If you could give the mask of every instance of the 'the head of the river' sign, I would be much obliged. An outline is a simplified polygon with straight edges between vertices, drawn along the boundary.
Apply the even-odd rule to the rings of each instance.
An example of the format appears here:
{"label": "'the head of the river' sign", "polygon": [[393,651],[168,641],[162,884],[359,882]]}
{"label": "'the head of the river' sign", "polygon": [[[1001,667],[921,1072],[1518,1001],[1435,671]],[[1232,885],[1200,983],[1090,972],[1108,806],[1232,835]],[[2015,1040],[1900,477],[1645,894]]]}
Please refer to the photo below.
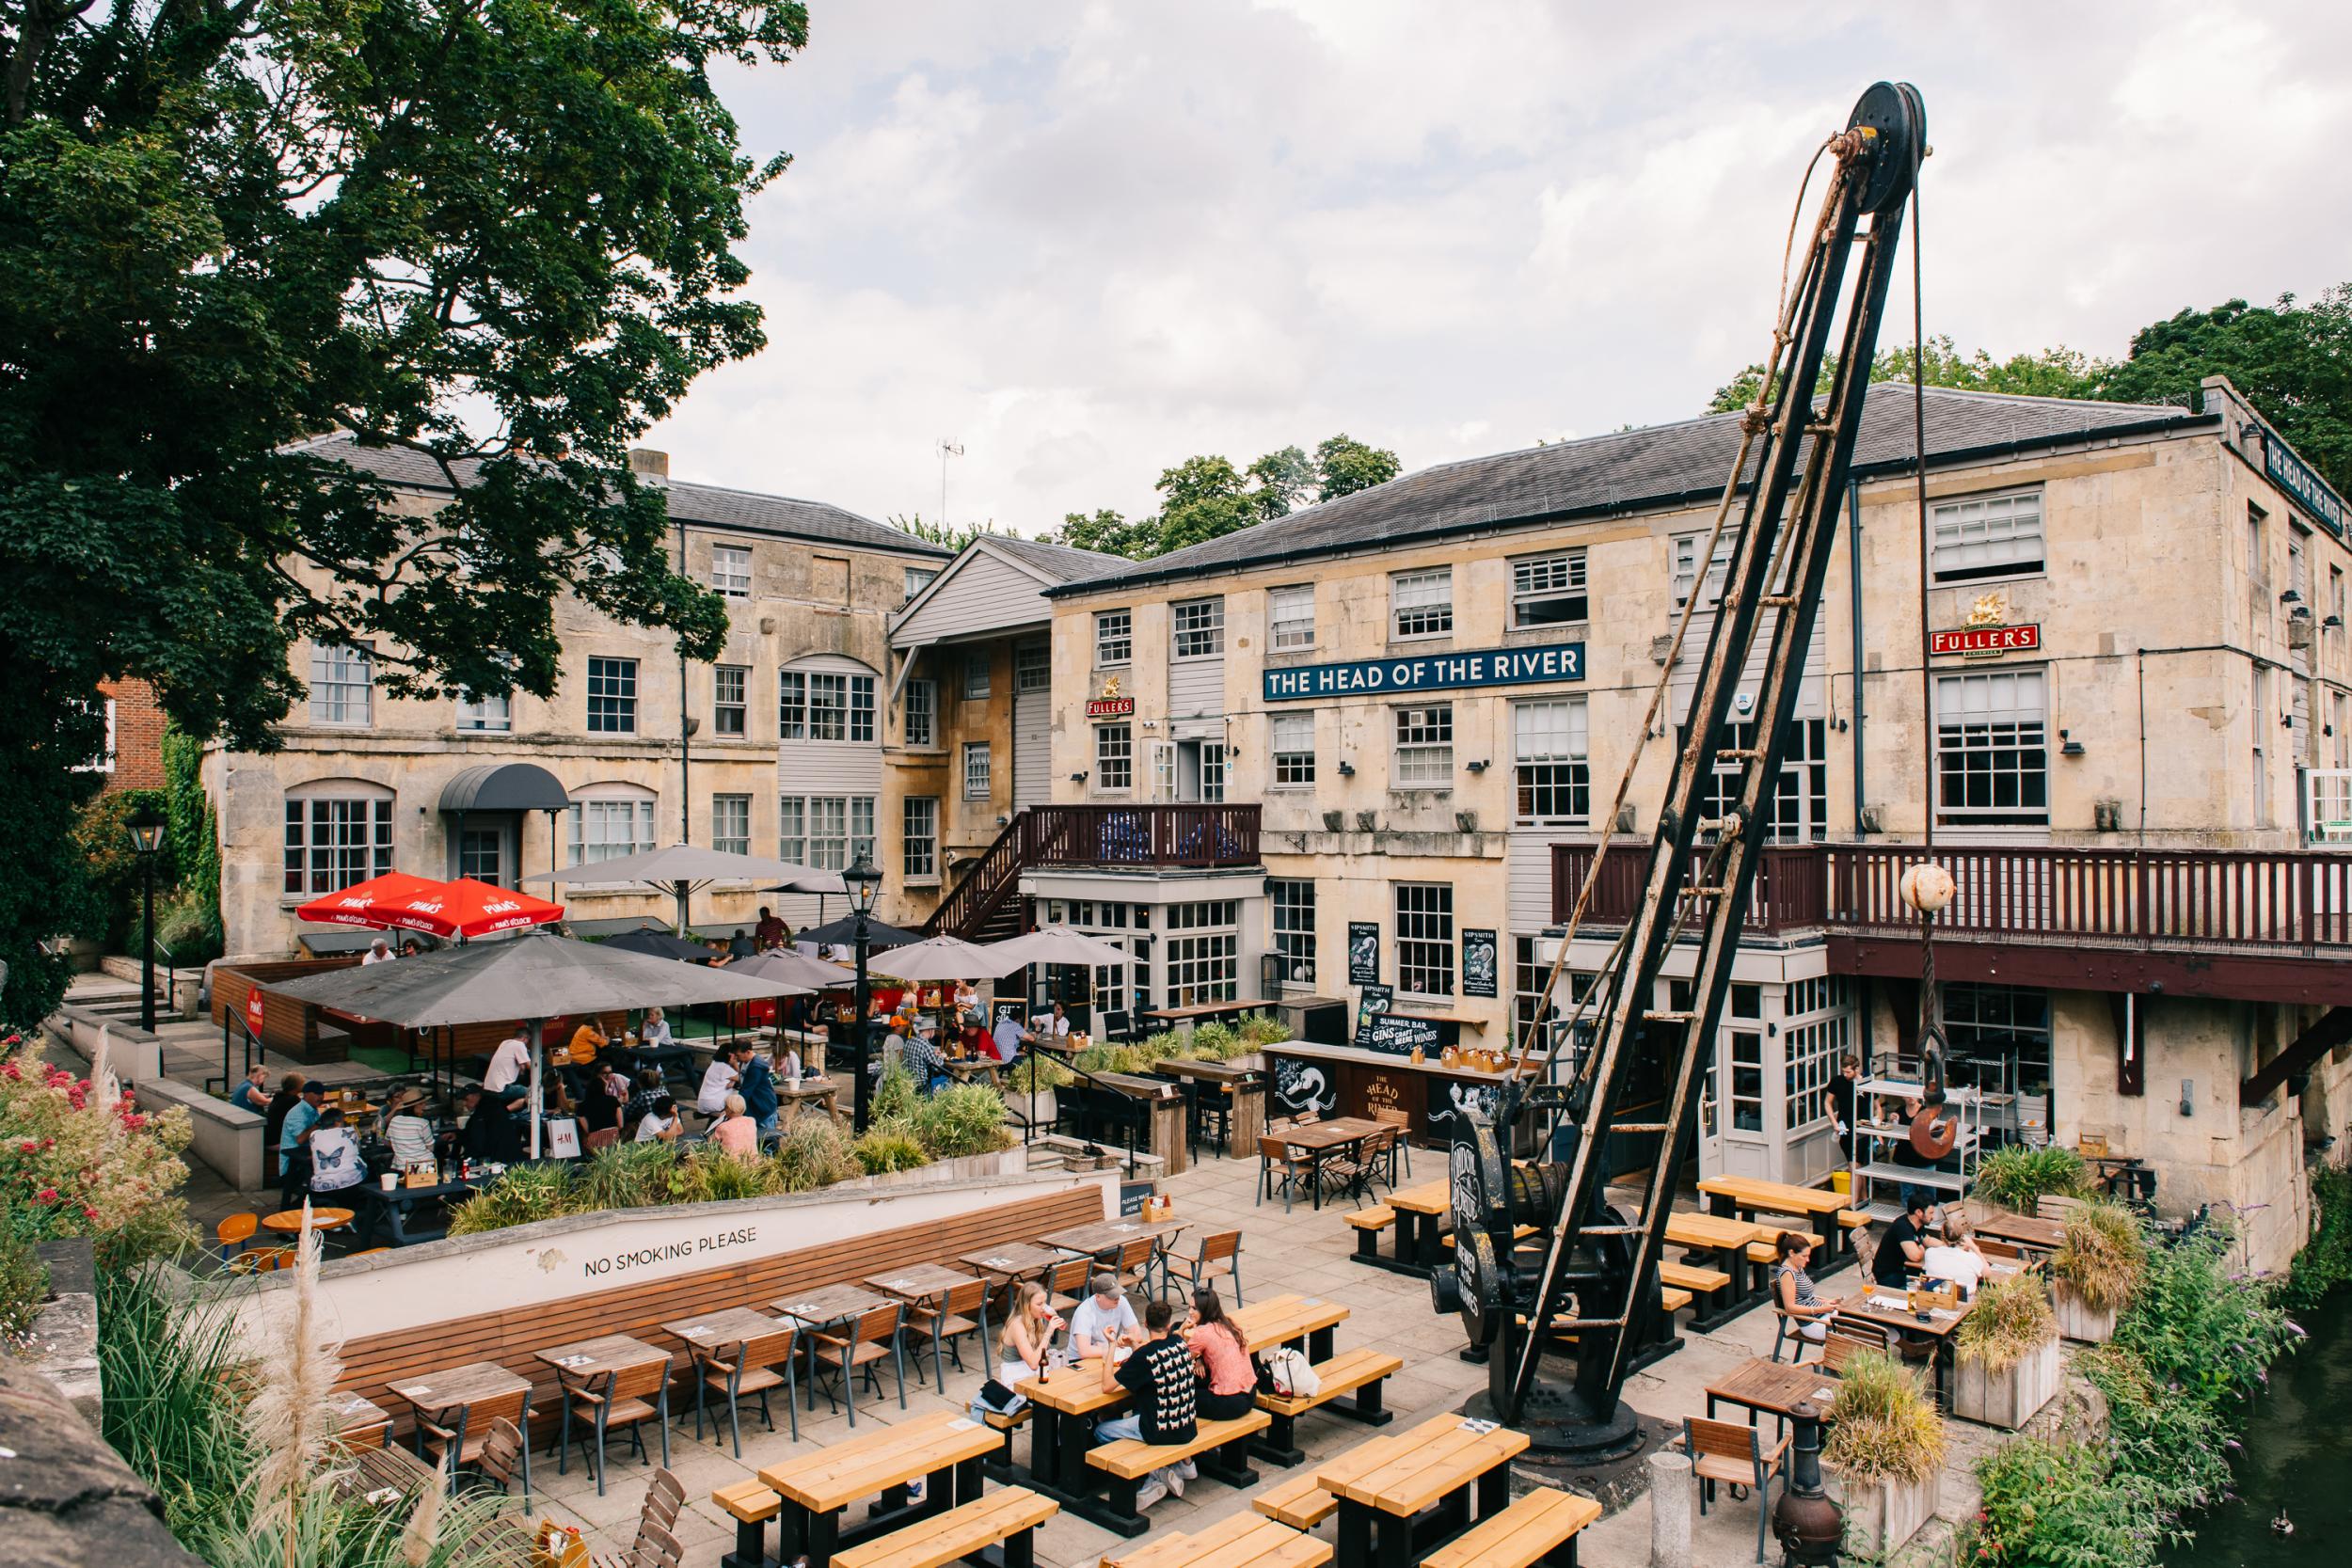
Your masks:
{"label": "'the head of the river' sign", "polygon": [[1556,645],[1447,653],[1267,669],[1263,673],[1263,699],[1269,703],[1358,695],[1409,693],[1454,689],[1582,680],[1585,675],[1584,644],[1580,642]]}

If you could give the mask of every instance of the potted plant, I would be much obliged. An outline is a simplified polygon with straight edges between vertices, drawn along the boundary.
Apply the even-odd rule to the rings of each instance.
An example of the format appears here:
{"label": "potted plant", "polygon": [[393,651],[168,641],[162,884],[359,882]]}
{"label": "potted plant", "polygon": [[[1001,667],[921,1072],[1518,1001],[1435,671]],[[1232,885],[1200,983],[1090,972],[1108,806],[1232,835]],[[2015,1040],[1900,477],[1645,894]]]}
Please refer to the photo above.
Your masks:
{"label": "potted plant", "polygon": [[1847,1548],[1856,1556],[1882,1560],[1906,1543],[1937,1512],[1946,1439],[1943,1422],[1913,1373],[1897,1359],[1882,1353],[1858,1353],[1846,1363],[1825,1412],[1831,1424],[1822,1458],[1847,1518]]}
{"label": "potted plant", "polygon": [[1025,1053],[1011,1070],[1005,1097],[1006,1111],[1009,1120],[1041,1129],[1052,1128],[1058,1120],[1058,1104],[1056,1090],[1073,1082],[1073,1074],[1059,1060],[1047,1053],[1034,1051]]}
{"label": "potted plant", "polygon": [[2088,1188],[2088,1169],[2076,1151],[2054,1145],[2036,1148],[2018,1145],[1995,1150],[1980,1163],[1970,1196],[1971,1217],[1979,1220],[1989,1216],[1980,1211],[1986,1206],[2026,1215],[2035,1215],[2041,1196],[2080,1196]]}
{"label": "potted plant", "polygon": [[1974,1306],[1956,1331],[1953,1411],[1959,1418],[2008,1430],[2016,1430],[2056,1394],[2059,1381],[2057,1323],[2045,1287],[2038,1275],[2023,1273],[1988,1282],[1979,1289]]}
{"label": "potted plant", "polygon": [[2052,1290],[2058,1327],[2066,1338],[2103,1344],[2113,1336],[2118,1312],[2137,1287],[2146,1264],[2146,1244],[2136,1218],[2119,1205],[2105,1201],[2089,1203],[2074,1211],[2066,1221],[2064,1239],[2051,1259]]}

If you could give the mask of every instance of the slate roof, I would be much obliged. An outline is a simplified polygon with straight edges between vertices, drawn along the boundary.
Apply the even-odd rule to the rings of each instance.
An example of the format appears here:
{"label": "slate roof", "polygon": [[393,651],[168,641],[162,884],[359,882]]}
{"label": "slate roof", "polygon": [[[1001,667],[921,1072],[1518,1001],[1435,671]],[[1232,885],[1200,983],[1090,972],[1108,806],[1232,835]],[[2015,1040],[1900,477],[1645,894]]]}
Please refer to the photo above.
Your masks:
{"label": "slate roof", "polygon": [[1135,564],[1128,558],[1049,542],[992,533],[987,540],[1020,561],[1063,583],[1081,580]]}
{"label": "slate roof", "polygon": [[[953,556],[952,550],[827,503],[673,480],[665,487],[670,516],[692,524],[944,559]],[[340,432],[304,444],[303,451],[358,467],[402,487],[447,493],[449,484],[439,466],[424,455],[404,448],[361,447],[350,434]],[[461,483],[470,483],[480,464],[469,460],[453,465]]]}
{"label": "slate roof", "polygon": [[[1085,592],[1224,573],[1269,562],[1388,546],[1474,531],[1690,503],[1717,497],[1740,444],[1739,414],[1724,414],[1440,465],[1332,501],[1084,581]],[[2012,396],[1930,388],[1924,400],[1931,467],[2125,432],[2208,426],[2217,419],[2174,406]],[[1868,389],[1852,469],[1864,479],[1909,470],[1914,444],[1912,388],[1889,382]],[[1050,595],[1082,591],[1075,583],[1046,591]]]}

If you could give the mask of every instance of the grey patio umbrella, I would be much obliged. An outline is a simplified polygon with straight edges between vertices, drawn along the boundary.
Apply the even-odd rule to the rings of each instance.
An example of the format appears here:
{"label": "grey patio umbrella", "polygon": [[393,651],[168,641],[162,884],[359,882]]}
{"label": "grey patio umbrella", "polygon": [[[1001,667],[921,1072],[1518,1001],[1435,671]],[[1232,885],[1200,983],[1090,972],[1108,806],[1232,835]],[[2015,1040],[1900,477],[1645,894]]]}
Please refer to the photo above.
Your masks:
{"label": "grey patio umbrella", "polygon": [[997,976],[1026,965],[1025,960],[1005,961],[1006,950],[1012,943],[977,944],[944,935],[896,947],[879,966],[888,975],[913,981],[943,981],[978,975]]}
{"label": "grey patio umbrella", "polygon": [[1096,967],[1125,964],[1134,955],[1109,942],[1087,935],[1068,926],[1048,926],[988,947],[993,959],[1010,960],[1013,968],[1039,965],[1068,965]]}
{"label": "grey patio umbrella", "polygon": [[[796,933],[796,940],[822,946],[849,946],[854,944],[857,923],[855,915],[849,915],[816,927],[807,928]],[[905,946],[924,940],[920,932],[902,929],[868,917],[866,924],[869,951],[877,952]]]}
{"label": "grey patio umbrella", "polygon": [[573,882],[636,882],[651,884],[672,895],[675,900],[675,934],[684,936],[689,927],[688,906],[691,893],[716,880],[807,882],[811,889],[825,878],[833,880],[829,891],[842,891],[839,875],[773,859],[736,854],[682,843],[640,854],[576,865],[523,878],[521,881]]}
{"label": "grey patio umbrella", "polygon": [[854,971],[787,948],[729,962],[726,973],[782,986],[784,994],[800,993],[851,985],[854,980]]}
{"label": "grey patio umbrella", "polygon": [[535,1160],[540,1152],[544,1077],[543,1026],[546,1019],[653,1005],[759,1000],[776,994],[774,983],[734,975],[731,972],[616,950],[607,945],[534,931],[503,941],[462,944],[398,962],[347,968],[262,987],[288,997],[411,1029],[523,1020],[532,1059],[530,1153]]}
{"label": "grey patio umbrella", "polygon": [[620,951],[675,961],[705,962],[712,956],[704,944],[658,929],[644,929],[625,933],[604,940],[602,943],[608,950]]}

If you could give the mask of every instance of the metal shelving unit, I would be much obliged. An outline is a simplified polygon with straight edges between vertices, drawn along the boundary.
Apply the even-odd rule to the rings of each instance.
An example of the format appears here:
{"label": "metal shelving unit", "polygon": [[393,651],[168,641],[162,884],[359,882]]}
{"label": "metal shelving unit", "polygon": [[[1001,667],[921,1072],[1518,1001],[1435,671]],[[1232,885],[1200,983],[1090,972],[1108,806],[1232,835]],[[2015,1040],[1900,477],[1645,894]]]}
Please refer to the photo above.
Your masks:
{"label": "metal shelving unit", "polygon": [[1925,1085],[1919,1080],[1875,1076],[1863,1079],[1856,1086],[1857,1120],[1856,1201],[1879,1220],[1890,1219],[1899,1212],[1900,1190],[1906,1185],[1931,1187],[1958,1199],[1973,1182],[1984,1142],[1986,1097],[1979,1088],[1948,1087],[1947,1101],[1959,1109],[1961,1118],[1954,1151],[1958,1159],[1958,1170],[1905,1164],[1892,1159],[1894,1148],[1908,1141],[1910,1125],[1899,1116],[1901,1101],[1922,1096]]}

